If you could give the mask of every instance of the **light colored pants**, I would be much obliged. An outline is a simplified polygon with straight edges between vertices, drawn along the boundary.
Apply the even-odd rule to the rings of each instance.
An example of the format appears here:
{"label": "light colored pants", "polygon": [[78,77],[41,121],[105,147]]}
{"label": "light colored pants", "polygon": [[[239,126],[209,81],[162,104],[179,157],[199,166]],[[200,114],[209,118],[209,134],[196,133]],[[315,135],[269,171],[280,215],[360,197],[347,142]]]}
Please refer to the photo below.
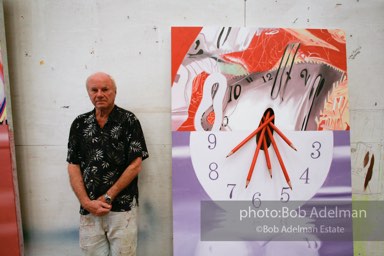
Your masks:
{"label": "light colored pants", "polygon": [[133,207],[131,211],[125,212],[111,212],[104,216],[98,217],[91,214],[80,216],[80,246],[84,254],[88,256],[115,256],[119,255],[124,256],[132,256],[136,255],[137,237],[137,207]]}

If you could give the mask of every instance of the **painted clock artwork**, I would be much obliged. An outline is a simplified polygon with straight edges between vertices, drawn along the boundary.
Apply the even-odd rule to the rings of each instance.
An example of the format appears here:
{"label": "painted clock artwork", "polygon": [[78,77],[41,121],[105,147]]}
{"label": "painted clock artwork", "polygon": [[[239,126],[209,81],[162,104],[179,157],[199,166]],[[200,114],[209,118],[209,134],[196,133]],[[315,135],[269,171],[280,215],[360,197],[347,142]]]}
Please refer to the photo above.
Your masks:
{"label": "painted clock artwork", "polygon": [[287,247],[292,248],[292,256],[297,251],[309,255],[349,255],[353,253],[353,242],[274,242],[210,242],[200,240],[200,202],[210,200],[249,201],[254,204],[266,201],[285,203],[289,201],[306,201],[316,198],[351,200],[351,179],[349,127],[349,106],[346,67],[346,40],[344,31],[336,29],[309,29],[218,27],[172,27],[172,155],[174,227],[174,255],[206,255],[228,255],[232,252],[242,255],[275,255],[279,252],[287,253]]}

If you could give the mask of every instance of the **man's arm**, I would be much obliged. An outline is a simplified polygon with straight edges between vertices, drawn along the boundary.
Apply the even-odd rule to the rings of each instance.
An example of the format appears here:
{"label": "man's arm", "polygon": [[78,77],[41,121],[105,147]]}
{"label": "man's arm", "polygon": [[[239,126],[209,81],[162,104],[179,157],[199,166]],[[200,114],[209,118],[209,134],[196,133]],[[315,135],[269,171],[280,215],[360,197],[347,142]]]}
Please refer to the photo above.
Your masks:
{"label": "man's arm", "polygon": [[111,207],[110,205],[104,202],[96,200],[91,200],[88,196],[86,191],[81,173],[80,166],[75,164],[70,164],[69,162],[68,167],[68,171],[70,183],[74,192],[83,208],[85,209],[94,215],[101,216],[106,214],[110,211]]}
{"label": "man's arm", "polygon": [[[117,181],[111,186],[107,192],[108,195],[114,200],[119,193],[131,183],[134,178],[138,175],[141,170],[142,166],[142,159],[141,157],[137,157],[136,159],[131,162],[131,163],[124,171]],[[103,196],[101,196],[98,200],[105,202],[105,200]]]}

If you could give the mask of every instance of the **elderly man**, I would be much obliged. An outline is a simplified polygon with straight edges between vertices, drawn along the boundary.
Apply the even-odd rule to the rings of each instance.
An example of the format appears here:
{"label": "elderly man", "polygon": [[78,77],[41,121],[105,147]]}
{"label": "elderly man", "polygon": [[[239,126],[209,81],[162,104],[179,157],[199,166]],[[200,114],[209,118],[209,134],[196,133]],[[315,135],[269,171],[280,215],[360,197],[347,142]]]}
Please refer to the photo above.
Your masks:
{"label": "elderly man", "polygon": [[80,246],[85,255],[136,255],[137,230],[136,215],[138,201],[138,174],[141,169],[142,161],[147,158],[148,154],[143,133],[139,121],[132,112],[123,109],[115,105],[116,87],[115,83],[111,76],[105,73],[100,72],[90,75],[86,82],[86,88],[91,101],[94,106],[93,110],[77,117],[73,122],[69,134],[67,159],[69,177],[72,188],[80,203]]}

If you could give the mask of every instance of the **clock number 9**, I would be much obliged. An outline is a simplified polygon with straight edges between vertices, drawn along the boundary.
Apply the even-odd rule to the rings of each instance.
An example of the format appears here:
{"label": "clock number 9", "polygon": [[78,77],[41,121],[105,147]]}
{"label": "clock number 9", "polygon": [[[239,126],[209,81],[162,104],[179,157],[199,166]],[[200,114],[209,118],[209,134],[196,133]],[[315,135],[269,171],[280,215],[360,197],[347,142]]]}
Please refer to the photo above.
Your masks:
{"label": "clock number 9", "polygon": [[218,164],[214,162],[213,162],[209,164],[209,170],[210,168],[209,177],[211,180],[217,180],[219,176],[219,174],[217,170],[218,168]]}
{"label": "clock number 9", "polygon": [[319,141],[315,141],[312,145],[312,148],[316,151],[311,153],[311,157],[314,159],[318,159],[320,157],[321,153],[320,154],[321,143]]}
{"label": "clock number 9", "polygon": [[208,143],[209,141],[210,145],[208,145],[208,148],[212,150],[215,149],[216,145],[216,138],[215,134],[209,134],[208,137]]}
{"label": "clock number 9", "polygon": [[260,192],[256,192],[253,196],[252,201],[252,203],[255,208],[259,208],[261,205],[261,200],[260,198],[261,194]]}

